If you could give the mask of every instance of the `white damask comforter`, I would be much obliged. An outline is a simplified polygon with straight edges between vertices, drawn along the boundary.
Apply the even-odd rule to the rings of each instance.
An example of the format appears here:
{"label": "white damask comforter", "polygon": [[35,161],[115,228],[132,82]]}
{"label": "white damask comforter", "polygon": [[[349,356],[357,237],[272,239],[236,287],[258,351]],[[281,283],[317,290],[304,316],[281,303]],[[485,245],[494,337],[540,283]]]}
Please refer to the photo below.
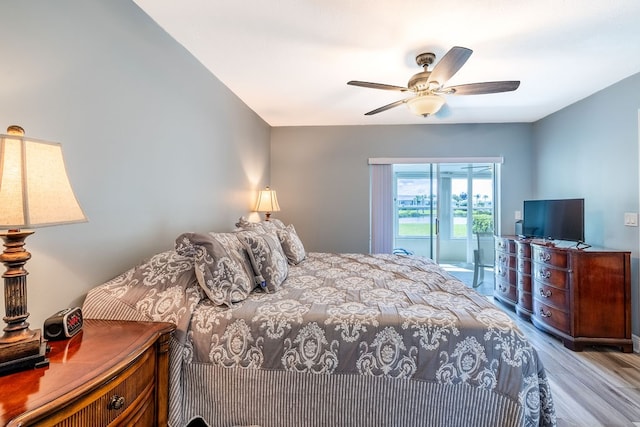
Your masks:
{"label": "white damask comforter", "polygon": [[203,296],[192,279],[185,279],[188,269],[175,253],[168,253],[144,274],[134,270],[92,291],[85,302],[85,317],[133,317],[130,312],[141,313],[151,320],[171,320],[179,326],[172,350],[171,424],[182,425],[198,415],[211,425],[255,424],[264,426],[301,425],[416,425],[520,425],[524,426],[555,425],[555,414],[546,375],[534,348],[504,312],[427,259],[413,256],[309,253],[304,261],[289,268],[288,276],[278,292],[269,294],[257,291],[233,307],[216,306]]}

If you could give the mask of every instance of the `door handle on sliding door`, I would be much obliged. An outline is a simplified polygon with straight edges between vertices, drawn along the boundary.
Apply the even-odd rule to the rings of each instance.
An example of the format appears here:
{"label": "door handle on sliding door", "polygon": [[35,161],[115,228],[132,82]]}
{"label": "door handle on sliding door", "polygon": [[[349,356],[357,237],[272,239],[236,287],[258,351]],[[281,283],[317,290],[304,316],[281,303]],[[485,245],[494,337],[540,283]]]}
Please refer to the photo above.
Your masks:
{"label": "door handle on sliding door", "polygon": [[435,235],[438,235],[439,233],[439,220],[437,217],[435,220]]}

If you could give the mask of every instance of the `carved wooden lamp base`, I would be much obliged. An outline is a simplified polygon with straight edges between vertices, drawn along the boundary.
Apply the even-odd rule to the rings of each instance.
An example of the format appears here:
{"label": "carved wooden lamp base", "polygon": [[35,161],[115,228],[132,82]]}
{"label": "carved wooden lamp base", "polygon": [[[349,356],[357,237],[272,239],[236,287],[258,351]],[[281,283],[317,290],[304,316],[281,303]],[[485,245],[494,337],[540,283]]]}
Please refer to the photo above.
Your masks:
{"label": "carved wooden lamp base", "polygon": [[[12,344],[0,344],[0,355],[2,355],[2,359],[6,358],[10,359],[0,363],[0,376],[24,370],[45,367],[49,365],[49,361],[45,354],[48,352],[46,341],[42,341],[41,330],[36,330],[32,338]],[[26,355],[16,357],[15,354],[23,354],[30,353]]]}
{"label": "carved wooden lamp base", "polygon": [[24,241],[33,231],[11,230],[0,233],[0,237],[4,240],[5,251],[0,255],[0,261],[4,263],[8,270],[2,275],[4,281],[5,311],[6,315],[3,319],[6,324],[3,335],[0,339],[0,375],[31,368],[48,366],[46,355],[46,344],[42,339],[40,330],[33,331],[29,329],[27,305],[27,290],[26,277],[28,273],[24,268],[25,263],[30,259],[31,254],[24,249]]}

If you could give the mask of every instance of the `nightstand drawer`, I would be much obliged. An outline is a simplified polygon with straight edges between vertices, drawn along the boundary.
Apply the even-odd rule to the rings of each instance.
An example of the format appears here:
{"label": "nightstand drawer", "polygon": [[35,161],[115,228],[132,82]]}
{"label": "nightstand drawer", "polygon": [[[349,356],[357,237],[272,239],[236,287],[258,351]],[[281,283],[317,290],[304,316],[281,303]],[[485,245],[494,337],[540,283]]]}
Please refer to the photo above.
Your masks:
{"label": "nightstand drawer", "polygon": [[107,425],[113,422],[130,424],[135,420],[137,425],[152,425],[153,423],[144,423],[145,419],[153,420],[154,408],[154,398],[156,356],[154,348],[149,348],[121,372],[106,380],[103,386],[90,392],[77,401],[62,409],[36,425],[41,426],[80,426]]}

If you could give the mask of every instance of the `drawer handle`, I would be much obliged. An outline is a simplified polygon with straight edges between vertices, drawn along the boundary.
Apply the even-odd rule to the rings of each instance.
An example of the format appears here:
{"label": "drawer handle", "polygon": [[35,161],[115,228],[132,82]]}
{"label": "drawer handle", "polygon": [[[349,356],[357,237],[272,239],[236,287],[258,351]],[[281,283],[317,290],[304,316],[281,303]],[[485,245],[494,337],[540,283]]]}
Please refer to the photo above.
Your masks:
{"label": "drawer handle", "polygon": [[498,285],[499,290],[503,293],[506,293],[508,289],[507,287],[502,285]]}
{"label": "drawer handle", "polygon": [[548,298],[552,296],[552,292],[553,291],[549,290],[540,289],[539,294],[540,292],[541,297]]}
{"label": "drawer handle", "polygon": [[108,407],[111,410],[118,410],[124,407],[125,405],[125,398],[121,396],[115,395],[111,398]]}
{"label": "drawer handle", "polygon": [[539,276],[544,279],[548,279],[551,277],[551,273],[550,270],[542,270],[539,272]]}
{"label": "drawer handle", "polygon": [[540,252],[539,255],[539,259],[544,262],[548,262],[551,258],[551,256],[549,253],[545,252]]}
{"label": "drawer handle", "polygon": [[549,318],[553,315],[552,314],[551,312],[546,312],[542,309],[540,309],[539,312],[540,312],[540,316],[545,318]]}

